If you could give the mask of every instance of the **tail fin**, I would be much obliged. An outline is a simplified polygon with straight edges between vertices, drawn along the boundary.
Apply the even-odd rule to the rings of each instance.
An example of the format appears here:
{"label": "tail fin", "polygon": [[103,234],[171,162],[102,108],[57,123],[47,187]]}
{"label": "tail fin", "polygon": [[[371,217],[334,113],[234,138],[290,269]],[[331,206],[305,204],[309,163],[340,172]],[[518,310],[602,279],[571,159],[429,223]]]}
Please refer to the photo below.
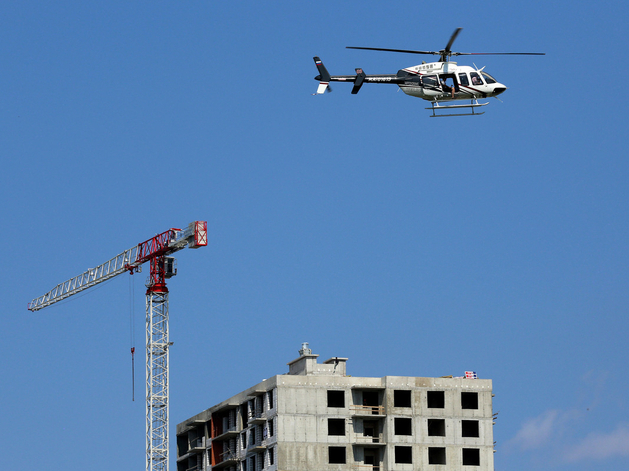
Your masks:
{"label": "tail fin", "polygon": [[319,57],[315,56],[313,59],[320,74],[314,78],[319,81],[319,85],[315,94],[322,94],[326,91],[332,91],[331,87],[329,87],[329,84],[331,77],[329,73],[323,64]]}

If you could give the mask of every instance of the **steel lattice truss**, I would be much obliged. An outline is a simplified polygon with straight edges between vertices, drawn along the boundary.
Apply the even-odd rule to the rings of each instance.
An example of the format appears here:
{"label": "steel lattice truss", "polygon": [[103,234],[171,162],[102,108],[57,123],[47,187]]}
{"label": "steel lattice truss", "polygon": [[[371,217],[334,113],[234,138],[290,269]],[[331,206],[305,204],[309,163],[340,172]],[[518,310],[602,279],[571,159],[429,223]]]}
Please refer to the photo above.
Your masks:
{"label": "steel lattice truss", "polygon": [[28,306],[28,310],[35,311],[41,309],[71,296],[91,287],[132,269],[138,271],[140,270],[140,264],[136,262],[138,257],[139,245],[125,251],[96,268],[92,268],[77,276],[57,285],[50,291],[44,295],[34,299]]}
{"label": "steel lattice truss", "polygon": [[151,267],[146,296],[146,471],[169,471],[169,439],[168,435],[169,421],[169,375],[168,362],[169,358],[168,299],[168,291],[165,280],[177,273],[166,269],[167,256],[186,247],[197,248],[207,245],[207,221],[194,221],[184,230],[173,228],[157,235],[120,254],[104,263],[60,284],[44,295],[34,299],[28,306],[29,310],[36,311],[73,295],[125,272],[139,272],[143,263],[150,261]]}
{"label": "steel lattice truss", "polygon": [[147,454],[146,471],[168,471],[168,424],[169,406],[168,402],[169,380],[168,362],[169,358],[168,299],[168,292],[153,292],[147,295],[146,364],[146,442]]}

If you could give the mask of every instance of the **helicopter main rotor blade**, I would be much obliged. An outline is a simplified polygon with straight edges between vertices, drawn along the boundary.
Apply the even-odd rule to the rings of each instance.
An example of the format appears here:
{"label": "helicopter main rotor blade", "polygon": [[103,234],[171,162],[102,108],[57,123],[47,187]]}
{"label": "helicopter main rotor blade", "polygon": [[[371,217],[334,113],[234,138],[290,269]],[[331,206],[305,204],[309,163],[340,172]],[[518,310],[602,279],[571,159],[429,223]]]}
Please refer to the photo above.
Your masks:
{"label": "helicopter main rotor blade", "polygon": [[451,51],[451,47],[453,43],[457,37],[460,32],[463,28],[460,27],[456,29],[452,35],[446,47],[443,52],[446,52],[444,53],[449,54]]}
{"label": "helicopter main rotor blade", "polygon": [[397,52],[404,53],[419,54],[423,54],[438,55],[440,52],[432,51],[426,51],[408,50],[398,49],[382,48],[360,47],[347,47],[345,48],[352,49],[370,50],[381,51]]}
{"label": "helicopter main rotor blade", "polygon": [[453,55],[457,56],[462,55],[545,55],[545,53],[536,53],[522,52],[524,53],[516,52],[507,52],[503,53],[499,52],[485,53],[468,53],[454,52],[450,54]]}

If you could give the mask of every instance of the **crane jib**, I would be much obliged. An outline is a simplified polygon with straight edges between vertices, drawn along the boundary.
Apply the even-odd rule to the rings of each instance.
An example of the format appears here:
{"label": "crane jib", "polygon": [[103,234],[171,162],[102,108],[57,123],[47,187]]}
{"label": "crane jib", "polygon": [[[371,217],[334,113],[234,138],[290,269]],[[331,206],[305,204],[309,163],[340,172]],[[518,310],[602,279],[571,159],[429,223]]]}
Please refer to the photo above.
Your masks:
{"label": "crane jib", "polygon": [[[172,228],[118,255],[98,267],[89,269],[80,275],[56,286],[53,290],[29,303],[28,309],[32,311],[38,310],[104,281],[125,272],[140,272],[142,262],[150,261],[151,273],[147,283],[146,306],[146,471],[168,471],[169,443],[169,405],[169,348],[172,344],[169,340],[169,295],[165,280],[174,274],[172,267],[173,259],[166,256],[186,247],[195,248],[207,245],[207,221],[194,221],[184,230]],[[132,346],[132,371],[134,348]]]}
{"label": "crane jib", "polygon": [[125,272],[140,272],[142,264],[152,259],[173,253],[186,247],[195,248],[207,245],[207,221],[194,221],[183,230],[172,228],[119,254],[106,262],[94,268],[90,268],[81,274],[55,286],[52,290],[41,296],[32,300],[28,305],[29,311],[36,311],[62,300]]}

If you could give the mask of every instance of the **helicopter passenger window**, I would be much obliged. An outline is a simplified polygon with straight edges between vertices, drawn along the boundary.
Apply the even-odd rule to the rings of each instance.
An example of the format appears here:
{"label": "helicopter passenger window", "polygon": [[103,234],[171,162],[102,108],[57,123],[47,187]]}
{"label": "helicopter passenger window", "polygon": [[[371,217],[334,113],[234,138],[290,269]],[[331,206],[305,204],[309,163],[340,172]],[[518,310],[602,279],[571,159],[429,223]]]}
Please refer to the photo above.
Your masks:
{"label": "helicopter passenger window", "polygon": [[483,85],[483,82],[478,73],[474,72],[471,72],[470,74],[471,80],[473,85]]}
{"label": "helicopter passenger window", "polygon": [[481,72],[481,73],[484,78],[486,83],[489,84],[496,83],[496,81],[492,76],[485,72]]}
{"label": "helicopter passenger window", "polygon": [[422,82],[425,87],[437,87],[438,84],[436,75],[426,75],[422,77]]}
{"label": "helicopter passenger window", "polygon": [[461,85],[467,86],[469,85],[469,81],[467,75],[464,73],[459,73],[459,80]]}

